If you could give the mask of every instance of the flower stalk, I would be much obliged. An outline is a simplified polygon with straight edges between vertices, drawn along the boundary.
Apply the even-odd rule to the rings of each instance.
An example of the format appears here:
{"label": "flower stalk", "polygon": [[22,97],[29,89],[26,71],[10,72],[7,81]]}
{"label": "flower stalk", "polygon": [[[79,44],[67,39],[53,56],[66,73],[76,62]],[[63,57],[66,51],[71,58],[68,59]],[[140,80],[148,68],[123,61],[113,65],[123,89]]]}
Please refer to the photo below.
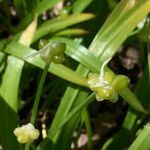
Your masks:
{"label": "flower stalk", "polygon": [[[40,51],[36,54],[40,54],[41,59],[46,63],[45,66],[44,70],[41,77],[37,90],[35,98],[31,115],[30,121],[34,126],[36,119],[37,113],[39,104],[43,89],[46,78],[51,62],[58,64],[60,64],[64,62],[64,52],[66,48],[66,47],[65,43],[53,42],[48,42],[48,40],[40,40],[39,45],[39,47]],[[29,150],[30,146],[31,145],[27,144],[26,143],[25,150]]]}

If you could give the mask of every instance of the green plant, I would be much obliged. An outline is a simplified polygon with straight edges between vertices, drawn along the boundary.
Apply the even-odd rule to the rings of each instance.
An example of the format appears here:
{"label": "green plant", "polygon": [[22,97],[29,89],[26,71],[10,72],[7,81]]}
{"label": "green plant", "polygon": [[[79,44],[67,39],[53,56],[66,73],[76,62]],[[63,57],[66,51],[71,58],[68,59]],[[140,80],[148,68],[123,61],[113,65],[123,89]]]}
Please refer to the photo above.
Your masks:
{"label": "green plant", "polygon": [[[8,13],[11,6],[6,0],[2,0],[0,4],[3,13],[0,16],[2,27],[7,26],[6,33],[7,31],[12,38],[1,39],[0,44],[0,73],[1,77],[0,94],[0,142],[3,148],[7,150],[15,149],[15,150],[32,148],[37,150],[58,149],[66,150],[70,149],[73,138],[74,131],[78,132],[79,136],[84,123],[88,139],[87,149],[93,149],[92,136],[92,129],[90,123],[90,119],[88,107],[95,99],[95,93],[102,99],[108,99],[113,102],[117,100],[119,94],[129,105],[129,106],[121,128],[114,136],[108,138],[100,149],[118,149],[127,148],[131,150],[141,147],[147,150],[150,148],[149,139],[149,108],[145,107],[149,102],[148,92],[149,90],[149,34],[150,21],[148,13],[150,12],[150,0],[122,0],[119,2],[115,0],[102,1],[98,2],[90,0],[85,1],[79,0],[70,0],[70,4],[67,6],[64,5],[59,11],[54,6],[59,2],[64,2],[60,0],[33,0],[32,2],[27,0],[14,0],[12,5],[16,10],[16,17],[19,23],[16,27],[14,24],[12,14]],[[145,70],[143,75],[136,85],[135,92],[132,92],[127,86],[129,82],[128,78],[123,75],[115,75],[109,67],[103,68],[105,62],[116,54],[119,47],[124,44],[136,39],[136,43],[140,43],[140,48],[143,54]],[[52,109],[51,105],[58,99],[60,100],[59,105],[51,123],[47,128],[47,133],[46,138],[40,140],[36,143],[32,143],[24,145],[18,143],[16,138],[13,132],[16,127],[24,122],[30,122],[38,126],[38,113],[42,112],[46,113]],[[22,96],[25,91],[25,87],[29,90],[29,83],[31,76],[34,80],[34,84],[30,86],[38,85],[35,99],[32,97],[35,90],[30,92],[31,96],[25,96],[24,101]],[[45,11],[49,11],[53,7],[53,12],[58,11],[55,18],[52,14],[50,19],[42,20],[42,13],[45,12],[44,17],[49,14]],[[30,121],[27,117],[23,120],[19,116],[21,110],[32,112]],[[41,79],[38,78],[34,71],[40,72],[38,68],[44,69]],[[41,42],[40,49],[37,53],[38,43],[41,38],[49,39]],[[142,28],[136,27],[144,18],[146,20]],[[113,8],[114,8],[108,18],[103,14],[108,13]],[[49,78],[45,79],[48,71],[52,74]],[[28,111],[25,109],[29,102],[30,106]],[[82,22],[89,20],[88,25]],[[84,11],[86,12],[90,11],[93,13],[81,13]],[[45,125],[44,119],[42,119],[42,125]],[[111,90],[106,89],[111,85]],[[84,45],[90,45],[88,49]],[[96,10],[101,11],[100,15]],[[67,82],[59,79],[66,79]],[[82,41],[77,37],[82,37]],[[26,104],[21,105],[21,101]],[[86,34],[91,32],[95,34]],[[46,133],[45,129],[41,129]],[[90,72],[95,73],[90,75]],[[45,80],[47,81],[44,86]],[[95,25],[93,30],[93,24]],[[58,76],[58,78],[52,75]]]}

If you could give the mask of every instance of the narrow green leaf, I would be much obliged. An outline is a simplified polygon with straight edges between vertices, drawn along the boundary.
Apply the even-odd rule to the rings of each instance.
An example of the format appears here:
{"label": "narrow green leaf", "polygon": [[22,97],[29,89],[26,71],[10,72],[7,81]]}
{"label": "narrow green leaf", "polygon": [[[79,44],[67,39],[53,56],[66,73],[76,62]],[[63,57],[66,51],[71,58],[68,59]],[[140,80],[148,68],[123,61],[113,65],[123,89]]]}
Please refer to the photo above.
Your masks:
{"label": "narrow green leaf", "polygon": [[[4,99],[10,103],[10,107],[13,107],[11,108],[15,110],[13,111],[17,111],[17,104],[18,90],[19,82],[22,70],[23,65],[24,63],[23,61],[18,59],[13,56],[8,56],[8,60],[6,69],[5,73],[3,77],[1,88],[1,92],[0,90],[1,95]],[[33,34],[34,34],[37,22],[37,17],[22,34],[19,40],[19,43],[29,46],[32,40]],[[10,99],[13,99],[11,102]],[[11,92],[12,91],[14,92]]]}
{"label": "narrow green leaf", "polygon": [[[76,125],[78,118],[78,116],[73,116],[75,117],[71,119],[71,122],[70,122],[64,126],[64,130],[67,127],[68,130],[65,133],[62,128],[56,135],[51,137],[51,131],[52,133],[54,129],[55,131],[55,127],[63,121],[67,115],[74,107],[78,105],[83,101],[84,101],[88,94],[83,90],[78,89],[78,93],[75,85],[75,87],[69,86],[66,91],[62,99],[56,114],[55,117],[55,118],[50,128],[49,132],[49,136],[51,140],[55,143],[59,142],[58,143],[58,145],[56,145],[56,149],[57,147],[59,150],[60,144],[65,150],[66,146],[69,146],[67,142],[71,143],[72,135],[71,133],[73,132],[74,128]],[[81,74],[82,75],[88,74],[87,73],[88,70],[81,65],[77,68],[76,72]],[[66,136],[67,138],[67,140],[57,141],[59,138],[64,139]],[[62,131],[65,134],[61,134]],[[68,107],[66,110],[66,106]],[[78,102],[76,101],[77,99],[78,101]]]}
{"label": "narrow green leaf", "polygon": [[32,13],[33,9],[37,7],[40,2],[40,0],[31,0],[33,1],[28,0],[24,0],[25,2],[26,7],[26,11],[29,13]]}
{"label": "narrow green leaf", "polygon": [[128,104],[129,104],[135,108],[138,108],[136,109],[142,112],[147,113],[148,113],[143,107],[141,103],[137,98],[137,97],[131,92],[132,91],[127,88],[123,89],[123,90],[119,92],[120,96],[122,96],[124,100],[128,102]]}
{"label": "narrow green leaf", "polygon": [[65,117],[64,118],[62,122],[61,121],[61,125],[60,123],[57,128],[57,125],[54,130],[53,129],[51,133],[50,131],[50,136],[54,136],[56,133],[56,131],[57,133],[59,129],[63,127],[64,124],[76,114],[82,110],[95,99],[95,93],[94,93],[90,95],[87,99],[82,102],[77,106]]}
{"label": "narrow green leaf", "polygon": [[[21,70],[19,69],[23,66],[23,62],[21,60],[16,60],[18,59],[11,56],[8,56],[7,67],[4,75],[3,76],[2,84],[1,85],[1,92],[0,90],[1,95],[5,100],[10,107],[16,112],[17,110],[17,106],[18,88],[19,82],[18,78],[19,80],[21,75]],[[14,71],[12,71],[12,69],[13,67]],[[17,61],[17,63],[15,62]],[[15,65],[15,69],[14,67]],[[14,83],[16,84],[13,84]]]}
{"label": "narrow green leaf", "polygon": [[121,0],[119,4],[118,2],[118,4],[112,12],[108,17],[104,24],[100,30],[102,31],[100,32],[104,32],[104,30],[106,30],[110,25],[111,24],[115,24],[115,21],[116,23],[121,16],[122,18],[123,13],[124,15],[125,13],[126,12],[133,7],[133,5],[137,4],[138,0],[133,0],[135,1],[131,0]]}
{"label": "narrow green leaf", "polygon": [[[19,145],[14,134],[13,133],[14,127],[15,129],[18,122],[17,112],[13,110],[8,102],[6,101],[1,97],[0,98],[0,121],[1,119],[0,128],[0,139],[2,146],[4,150],[13,150],[11,149],[19,150]],[[13,99],[10,100],[13,101]]]}
{"label": "narrow green leaf", "polygon": [[22,18],[25,14],[24,10],[25,10],[24,6],[23,5],[23,1],[25,0],[20,1],[22,0],[13,0],[15,7],[17,11],[17,14],[20,18],[22,15]]}
{"label": "narrow green leaf", "polygon": [[34,37],[33,42],[36,41],[42,37],[50,33],[56,32],[57,31],[61,29],[63,29],[67,27],[83,21],[85,21],[93,18],[95,16],[92,14],[75,14],[71,15],[58,18],[51,20],[48,21],[42,24],[38,29]]}
{"label": "narrow green leaf", "polygon": [[[129,9],[127,9],[119,18],[119,12],[118,15],[118,19],[110,24],[109,22],[107,25],[107,29],[104,28],[102,31],[100,30],[94,40],[89,49],[91,52],[92,50],[94,54],[100,56],[101,61],[103,61],[111,57],[114,55],[117,49],[121,44],[129,35],[130,33],[143,18],[149,13],[150,9],[150,1],[148,0],[143,0],[136,3]],[[109,27],[108,25],[109,23]]]}
{"label": "narrow green leaf", "polygon": [[84,112],[83,110],[83,118],[85,123],[86,131],[88,137],[88,141],[87,146],[89,150],[93,150],[93,146],[92,135],[92,131],[90,121],[90,117],[88,113],[87,108]]}
{"label": "narrow green leaf", "polygon": [[89,33],[89,32],[83,29],[75,28],[73,29],[67,29],[60,31],[55,34],[55,36],[70,36],[68,37],[73,36],[79,36],[84,35]]}
{"label": "narrow green leaf", "polygon": [[18,43],[23,44],[21,45],[29,46],[32,42],[33,37],[36,31],[37,23],[37,17],[36,15],[34,19],[32,23],[31,21],[31,23],[22,34],[18,41]]}
{"label": "narrow green leaf", "polygon": [[[29,57],[33,54],[37,52],[37,51],[28,47],[27,47],[15,42],[11,43],[10,43],[5,50],[7,53],[12,55],[16,57],[40,68],[44,69],[45,63],[41,60],[40,56],[33,57]],[[86,79],[78,74],[79,73],[76,73],[70,69],[64,66],[65,65],[51,63],[50,67],[49,68],[49,72],[71,82],[75,83],[80,85],[87,86],[86,81]],[[19,50],[21,49],[22,51]]]}
{"label": "narrow green leaf", "polygon": [[[56,114],[56,116],[53,123],[52,124],[49,132],[52,133],[50,132],[54,130],[52,129],[55,129],[55,126],[59,123],[56,123],[60,121],[60,119],[63,120],[63,118],[67,116],[67,115],[71,109],[74,103],[74,101],[78,95],[80,89],[75,88],[77,87],[68,86],[68,88],[67,88],[65,93],[63,97],[61,103],[63,103],[59,106],[61,106],[58,110]],[[76,71],[76,73],[80,73],[78,74],[82,73],[83,75],[87,73],[87,70],[86,69],[82,69],[82,67],[79,67]],[[68,97],[69,99],[69,104],[68,101]],[[67,108],[66,110],[66,106],[67,104]],[[63,115],[62,117],[62,113],[63,111]]]}
{"label": "narrow green leaf", "polygon": [[[0,125],[0,130],[3,132],[0,135],[0,138],[4,138],[1,135],[5,136],[4,140],[2,140],[4,149],[10,150],[15,149],[15,150],[19,149],[19,145],[16,138],[13,134],[13,131],[18,124],[18,119],[17,121],[18,115],[17,117],[18,105],[18,94],[20,79],[24,62],[21,60],[13,56],[8,56],[6,69],[5,70],[2,81],[1,85],[0,92],[1,97],[0,102],[2,105],[3,106],[1,110],[0,108],[0,112],[3,116],[2,117],[3,120],[1,120],[2,122]],[[37,19],[36,18],[22,34],[19,40],[20,43],[28,46],[31,42],[32,38],[36,28],[37,23]],[[7,120],[7,118],[4,118],[4,116],[9,118],[10,121],[11,119],[12,124],[4,120]],[[27,36],[31,36],[31,38],[26,39]],[[4,130],[2,129],[6,127],[6,129]]]}
{"label": "narrow green leaf", "polygon": [[8,41],[6,40],[1,40],[0,43],[0,51],[4,51],[3,50],[5,47]]}
{"label": "narrow green leaf", "polygon": [[137,120],[137,116],[138,117],[136,112],[135,112],[131,109],[129,109],[126,116],[123,124],[121,130],[114,135],[114,136],[109,138],[104,144],[102,148],[102,150],[111,149],[109,148],[116,149],[122,149],[125,142],[128,141],[129,137],[129,136],[131,133],[134,127]]}
{"label": "narrow green leaf", "polygon": [[80,13],[88,6],[94,1],[92,0],[85,0],[87,1],[80,0],[76,0],[73,4],[72,9],[73,13]]}
{"label": "narrow green leaf", "polygon": [[137,136],[136,138],[129,148],[129,150],[139,150],[140,149],[145,150],[149,150],[150,148],[150,123],[147,123]]}

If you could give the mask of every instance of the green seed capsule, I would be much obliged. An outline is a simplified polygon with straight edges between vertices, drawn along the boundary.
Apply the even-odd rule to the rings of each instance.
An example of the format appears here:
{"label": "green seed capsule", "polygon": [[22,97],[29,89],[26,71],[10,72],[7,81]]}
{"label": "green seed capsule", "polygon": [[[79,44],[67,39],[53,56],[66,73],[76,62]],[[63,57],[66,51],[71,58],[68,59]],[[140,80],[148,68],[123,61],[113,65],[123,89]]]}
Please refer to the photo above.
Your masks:
{"label": "green seed capsule", "polygon": [[110,85],[111,83],[112,82],[114,77],[115,77],[115,74],[111,71],[108,71],[104,73],[104,80],[108,82]]}
{"label": "green seed capsule", "polygon": [[52,54],[55,55],[59,55],[64,54],[64,52],[66,48],[66,44],[64,43],[62,43],[55,42],[51,43],[51,46],[50,46]]}
{"label": "green seed capsule", "polygon": [[64,55],[56,55],[52,58],[52,62],[53,62],[57,64],[62,64],[65,60],[65,59]]}
{"label": "green seed capsule", "polygon": [[43,49],[48,43],[48,40],[44,39],[41,39],[39,42],[38,47],[39,49]]}
{"label": "green seed capsule", "polygon": [[130,81],[129,78],[123,75],[119,75],[115,76],[114,80],[113,78],[112,86],[117,92],[121,91],[123,88],[127,87]]}
{"label": "green seed capsule", "polygon": [[110,89],[103,87],[99,87],[98,90],[97,94],[101,100],[108,99],[109,99],[109,98],[111,94],[111,89]]}
{"label": "green seed capsule", "polygon": [[98,101],[107,100],[108,100],[114,103],[118,100],[118,93],[112,88],[108,88],[110,89],[103,87],[99,87],[99,89],[97,93],[97,96],[96,97]]}
{"label": "green seed capsule", "polygon": [[114,103],[117,102],[118,98],[118,92],[114,90],[116,89],[112,88],[111,93],[109,99],[110,101]]}
{"label": "green seed capsule", "polygon": [[47,48],[46,46],[46,49],[41,52],[40,55],[41,59],[46,63],[48,63],[46,64],[50,63],[53,57],[51,52],[50,51],[49,45]]}

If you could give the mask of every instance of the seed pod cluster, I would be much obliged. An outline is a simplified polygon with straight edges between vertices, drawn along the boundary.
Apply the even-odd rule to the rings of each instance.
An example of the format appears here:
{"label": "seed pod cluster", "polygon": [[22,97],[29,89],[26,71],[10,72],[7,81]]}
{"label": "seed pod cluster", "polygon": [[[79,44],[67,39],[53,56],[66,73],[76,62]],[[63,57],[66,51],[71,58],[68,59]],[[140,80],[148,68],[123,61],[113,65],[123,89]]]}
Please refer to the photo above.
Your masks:
{"label": "seed pod cluster", "polygon": [[87,83],[90,89],[94,91],[95,93],[96,91],[96,97],[98,101],[101,101],[106,99],[111,101],[112,102],[116,102],[118,98],[118,92],[120,92],[123,88],[127,87],[129,83],[129,79],[126,76],[122,75],[116,75],[112,72],[110,71],[108,71],[104,73],[103,81],[100,81],[99,76],[99,74],[94,73],[90,73],[88,76]]}
{"label": "seed pod cluster", "polygon": [[43,61],[47,63],[54,62],[52,63],[60,64],[64,62],[65,60],[64,52],[66,48],[66,44],[65,43],[57,42],[48,42],[48,40],[42,39],[44,40],[40,40],[39,44],[39,48],[41,51],[40,56]]}

